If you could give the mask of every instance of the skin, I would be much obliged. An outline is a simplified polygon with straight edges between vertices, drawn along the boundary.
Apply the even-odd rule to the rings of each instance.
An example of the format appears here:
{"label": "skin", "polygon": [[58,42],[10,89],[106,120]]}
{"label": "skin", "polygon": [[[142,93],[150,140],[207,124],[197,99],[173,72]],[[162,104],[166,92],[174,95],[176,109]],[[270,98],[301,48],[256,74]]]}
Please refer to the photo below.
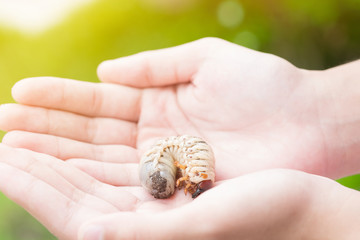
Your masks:
{"label": "skin", "polygon": [[[356,161],[357,141],[344,131],[339,142],[336,134],[343,133],[340,129],[355,129],[360,129],[346,118],[349,114],[331,111],[329,104],[335,100],[340,105],[350,102],[346,97],[336,99],[334,92],[345,85],[335,81],[339,85],[331,86],[323,79],[337,75],[330,71],[308,71],[297,68],[279,57],[254,51],[217,39],[208,38],[173,48],[146,52],[102,63],[98,69],[99,79],[105,83],[89,83],[50,77],[26,79],[16,84],[13,89],[13,97],[19,104],[2,105],[0,109],[0,128],[10,132],[4,137],[1,152],[7,152],[7,157],[1,157],[6,167],[10,164],[11,171],[23,173],[28,178],[41,179],[35,182],[54,188],[38,196],[42,202],[49,192],[59,192],[66,196],[53,201],[59,204],[57,218],[50,217],[50,210],[19,199],[20,193],[1,185],[3,192],[27,209],[57,236],[66,239],[75,239],[78,232],[80,239],[100,239],[99,234],[108,239],[152,238],[157,239],[185,237],[199,239],[212,237],[266,239],[286,239],[290,236],[329,239],[327,229],[335,236],[357,236],[352,223],[339,228],[331,217],[322,224],[324,216],[340,206],[332,203],[351,203],[352,211],[345,207],[335,216],[344,221],[355,212],[358,193],[344,188],[327,179],[291,170],[272,170],[241,176],[247,173],[270,168],[290,168],[335,178],[359,172],[360,164]],[[173,198],[155,201],[139,187],[137,162],[141,153],[159,137],[180,134],[189,134],[203,137],[213,148],[216,160],[216,186],[192,201],[190,196],[176,194]],[[55,175],[48,178],[43,175],[49,165],[65,183],[58,183]],[[77,190],[93,196],[93,190],[102,201],[94,203],[86,194],[76,194]],[[8,173],[2,180],[20,186]],[[316,206],[323,206],[322,212],[314,214]],[[18,161],[25,161],[23,169],[16,165]],[[12,148],[26,148],[43,154]],[[68,194],[63,185],[71,187]],[[325,195],[332,192],[333,199]],[[304,234],[299,228],[309,230]],[[109,202],[116,207],[108,206]],[[183,229],[191,229],[184,233]]]}
{"label": "skin", "polygon": [[143,188],[138,186],[116,187],[99,181],[73,166],[51,156],[22,149],[16,149],[0,144],[0,189],[10,198],[22,206],[33,215],[56,236],[60,239],[224,239],[346,239],[358,239],[359,235],[358,227],[360,222],[358,218],[360,197],[358,192],[348,189],[329,179],[292,170],[277,169],[261,171],[224,181],[220,181],[212,188],[193,200],[190,195],[176,194],[171,198],[164,200],[156,200],[147,194]]}
{"label": "skin", "polygon": [[[0,110],[0,128],[9,132],[2,142],[14,147],[21,147],[49,154],[64,160],[77,158],[76,162],[82,169],[102,180],[116,185],[116,179],[111,178],[114,173],[103,176],[107,171],[98,172],[99,162],[106,162],[106,169],[128,168],[129,176],[138,171],[136,164],[119,165],[118,163],[137,163],[140,155],[158,138],[174,135],[187,134],[203,137],[213,148],[217,162],[216,172],[217,180],[229,179],[246,173],[274,167],[297,169],[333,178],[337,178],[358,172],[360,166],[347,165],[337,160],[346,155],[341,148],[336,151],[329,149],[327,132],[330,127],[325,125],[320,115],[318,89],[315,73],[299,69],[279,57],[254,51],[217,39],[209,38],[168,49],[146,52],[102,63],[98,70],[99,77],[104,83],[88,83],[71,80],[48,77],[26,79],[16,84],[13,89],[13,97],[19,104],[3,105]],[[95,161],[88,161],[79,159],[90,159]]]}

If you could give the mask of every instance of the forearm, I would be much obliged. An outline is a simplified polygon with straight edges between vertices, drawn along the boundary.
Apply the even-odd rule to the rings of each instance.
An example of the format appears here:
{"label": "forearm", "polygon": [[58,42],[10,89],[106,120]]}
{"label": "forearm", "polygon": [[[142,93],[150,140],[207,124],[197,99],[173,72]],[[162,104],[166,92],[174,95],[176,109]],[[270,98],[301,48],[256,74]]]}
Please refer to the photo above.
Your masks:
{"label": "forearm", "polygon": [[360,172],[360,161],[358,160],[360,155],[360,76],[360,60],[323,71],[309,71],[309,75],[314,85],[318,98],[317,106],[319,119],[319,125],[324,137],[324,144],[326,147],[326,155],[329,165],[327,166],[329,171],[333,171],[335,168],[336,173],[332,174],[334,178],[354,174]]}
{"label": "forearm", "polygon": [[309,240],[315,239],[334,240],[342,239],[343,240],[356,240],[360,239],[360,192],[350,189],[344,187],[339,184],[333,182],[328,185],[330,186],[322,189],[318,189],[308,211],[304,220],[304,225],[309,227],[302,234]]}

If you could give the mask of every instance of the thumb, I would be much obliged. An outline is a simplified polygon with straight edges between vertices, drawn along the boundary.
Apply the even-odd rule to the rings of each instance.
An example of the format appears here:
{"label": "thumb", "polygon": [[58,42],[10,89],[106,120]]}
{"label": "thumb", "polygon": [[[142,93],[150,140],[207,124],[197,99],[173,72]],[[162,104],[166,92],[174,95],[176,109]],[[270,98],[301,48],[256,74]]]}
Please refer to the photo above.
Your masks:
{"label": "thumb", "polygon": [[118,83],[135,87],[150,87],[163,86],[189,82],[197,72],[200,66],[206,57],[210,47],[224,41],[216,38],[206,38],[178,46],[165,49],[148,51],[125,57],[120,58],[113,60],[109,60],[102,62],[99,66],[97,71],[99,79],[104,82]]}
{"label": "thumb", "polygon": [[102,240],[135,239],[183,239],[188,234],[184,234],[184,227],[181,227],[182,223],[180,223],[181,219],[173,217],[173,213],[154,213],[148,214],[128,212],[121,212],[123,213],[110,214],[85,223],[80,228],[78,234],[78,240]]}

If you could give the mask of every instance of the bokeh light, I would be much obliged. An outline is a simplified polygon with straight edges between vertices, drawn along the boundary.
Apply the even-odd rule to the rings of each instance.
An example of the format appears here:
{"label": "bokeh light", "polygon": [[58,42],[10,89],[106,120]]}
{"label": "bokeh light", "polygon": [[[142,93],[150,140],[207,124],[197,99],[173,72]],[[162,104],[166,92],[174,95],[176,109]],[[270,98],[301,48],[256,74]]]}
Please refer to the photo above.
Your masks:
{"label": "bokeh light", "polygon": [[228,28],[232,28],[236,27],[240,25],[244,17],[244,11],[239,1],[233,0],[226,0],[222,2],[221,2],[218,8],[217,13],[218,19],[221,25]]}

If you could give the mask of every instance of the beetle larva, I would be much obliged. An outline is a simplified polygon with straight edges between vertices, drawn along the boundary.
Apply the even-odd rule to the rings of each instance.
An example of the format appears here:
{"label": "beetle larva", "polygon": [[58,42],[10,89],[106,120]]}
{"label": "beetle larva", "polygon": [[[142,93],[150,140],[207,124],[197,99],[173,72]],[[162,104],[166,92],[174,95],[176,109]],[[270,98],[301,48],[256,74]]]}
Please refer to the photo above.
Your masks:
{"label": "beetle larva", "polygon": [[152,148],[145,152],[140,162],[140,176],[141,184],[156,198],[168,198],[175,192],[175,186],[179,188],[184,186],[185,195],[187,192],[191,193],[193,198],[197,197],[201,193],[210,188],[215,179],[214,164],[214,156],[211,147],[202,139],[198,137],[185,135],[181,136],[174,136],[158,140]]}

